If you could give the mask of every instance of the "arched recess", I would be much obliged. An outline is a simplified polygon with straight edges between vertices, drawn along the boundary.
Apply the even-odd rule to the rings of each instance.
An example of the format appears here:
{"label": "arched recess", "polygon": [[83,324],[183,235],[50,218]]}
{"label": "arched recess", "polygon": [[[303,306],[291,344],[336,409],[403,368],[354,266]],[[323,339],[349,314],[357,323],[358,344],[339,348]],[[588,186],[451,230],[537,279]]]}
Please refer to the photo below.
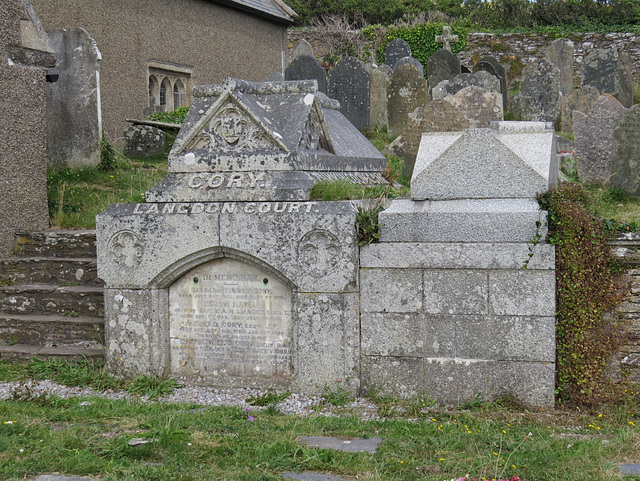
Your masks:
{"label": "arched recess", "polygon": [[173,89],[173,110],[183,106],[186,102],[186,90],[183,82],[179,79],[177,79],[174,84]]}
{"label": "arched recess", "polygon": [[160,86],[159,103],[162,110],[166,112],[172,111],[173,98],[171,94],[172,90],[171,84],[168,78],[164,77]]}
{"label": "arched recess", "polygon": [[159,93],[160,87],[158,79],[155,75],[150,75],[149,78],[148,92],[149,100],[148,98],[149,107],[153,108],[157,105],[159,105]]}
{"label": "arched recess", "polygon": [[297,291],[297,286],[288,278],[277,269],[269,264],[251,255],[229,247],[218,246],[205,249],[186,256],[162,270],[149,284],[149,288],[154,288],[165,289],[170,287],[174,282],[185,274],[197,267],[203,264],[213,260],[226,257],[247,263],[248,264],[257,267],[275,277],[293,291]]}

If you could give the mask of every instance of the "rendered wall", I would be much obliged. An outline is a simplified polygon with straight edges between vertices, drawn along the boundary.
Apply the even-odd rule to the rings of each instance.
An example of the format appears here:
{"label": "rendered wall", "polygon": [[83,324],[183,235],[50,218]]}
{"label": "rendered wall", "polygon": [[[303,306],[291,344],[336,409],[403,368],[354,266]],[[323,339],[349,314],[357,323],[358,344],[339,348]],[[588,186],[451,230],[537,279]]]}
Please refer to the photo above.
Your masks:
{"label": "rendered wall", "polygon": [[82,27],[94,38],[102,54],[100,74],[103,126],[111,141],[120,138],[128,124],[124,119],[141,117],[148,104],[148,72],[146,65],[151,60],[194,67],[193,84],[216,84],[230,76],[259,82],[273,72],[283,72],[282,53],[286,47],[286,27],[244,12],[208,1],[196,0],[186,1],[164,0],[116,0],[108,2],[97,0],[33,0],[34,6],[47,32],[60,28]]}
{"label": "rendered wall", "polygon": [[3,0],[0,4],[0,93],[0,162],[0,204],[2,208],[0,219],[0,256],[10,256],[16,231],[45,229],[49,226],[46,189],[46,159],[45,94],[45,71],[38,66],[54,60],[52,55],[31,49],[24,50],[20,19],[29,20],[21,0]]}

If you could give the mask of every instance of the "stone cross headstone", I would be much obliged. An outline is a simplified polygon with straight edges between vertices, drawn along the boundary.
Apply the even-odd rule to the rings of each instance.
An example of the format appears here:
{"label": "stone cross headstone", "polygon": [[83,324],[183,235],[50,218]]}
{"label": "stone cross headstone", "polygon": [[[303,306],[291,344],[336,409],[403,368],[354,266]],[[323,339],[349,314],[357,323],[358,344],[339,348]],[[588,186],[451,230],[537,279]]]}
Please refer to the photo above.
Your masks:
{"label": "stone cross headstone", "polygon": [[327,93],[327,74],[325,69],[320,64],[315,57],[305,54],[301,54],[295,58],[285,70],[285,80],[311,80],[315,79],[318,83],[318,87],[321,92]]}
{"label": "stone cross headstone", "polygon": [[558,115],[560,96],[560,78],[559,71],[549,60],[541,59],[529,65],[524,69],[521,90],[510,105],[521,120],[555,122]]}
{"label": "stone cross headstone", "polygon": [[416,108],[424,106],[428,102],[427,89],[427,82],[416,67],[411,64],[403,64],[394,70],[388,85],[388,114],[387,133],[390,138],[400,135],[409,124],[409,113],[413,112]]}
{"label": "stone cross headstone", "polygon": [[463,73],[457,76],[452,80],[444,80],[431,90],[433,100],[442,99],[448,95],[453,95],[464,88],[472,86],[477,86],[490,91],[496,92],[501,94],[500,85],[498,78],[485,71],[479,71],[475,73]]}
{"label": "stone cross headstone", "polygon": [[461,67],[459,59],[450,50],[440,49],[430,56],[427,62],[427,78],[429,87],[429,91],[444,80],[451,80],[461,73]]}
{"label": "stone cross headstone", "polygon": [[450,43],[458,41],[458,35],[452,35],[451,26],[443,26],[443,34],[435,36],[435,42],[443,44],[442,49],[446,50],[451,51],[451,47]]}
{"label": "stone cross headstone", "polygon": [[508,101],[507,78],[505,67],[495,58],[491,56],[484,56],[473,68],[473,72],[486,71],[498,78],[500,85],[500,91],[503,97],[503,109],[506,109]]}
{"label": "stone cross headstone", "polygon": [[614,48],[608,49],[598,49],[592,52],[583,59],[581,77],[582,85],[590,85],[596,87],[600,93],[612,95],[618,99],[622,105],[628,108],[633,105],[633,94],[631,64],[629,55]]}
{"label": "stone cross headstone", "polygon": [[295,44],[293,48],[292,59],[294,60],[300,56],[305,55],[314,56],[314,51],[312,45],[305,39],[301,37]]}
{"label": "stone cross headstone", "polygon": [[614,124],[613,143],[613,150],[611,164],[611,186],[622,188],[632,195],[640,196],[640,104],[636,104],[626,111],[616,119]]}
{"label": "stone cross headstone", "polygon": [[393,68],[394,72],[400,65],[410,64],[414,66],[421,74],[424,78],[424,68],[420,61],[412,57],[408,56],[404,57],[397,61]]}
{"label": "stone cross headstone", "polygon": [[573,111],[579,111],[585,114],[589,114],[594,102],[597,100],[600,94],[596,88],[591,86],[583,86],[573,90],[567,97],[563,96],[560,103],[560,123],[559,127],[561,132],[569,133],[573,133]]}
{"label": "stone cross headstone", "polygon": [[560,73],[560,90],[563,96],[567,96],[572,92],[574,83],[573,80],[574,67],[573,69],[574,59],[574,42],[568,39],[556,39],[546,48],[545,58],[555,65],[558,69]]}
{"label": "stone cross headstone", "polygon": [[405,40],[400,38],[396,38],[391,41],[385,50],[385,64],[393,68],[397,61],[405,57],[410,57],[412,52],[411,53],[411,48]]}
{"label": "stone cross headstone", "polygon": [[387,126],[387,114],[388,96],[387,92],[388,84],[392,72],[390,67],[386,65],[379,66],[374,64],[367,64],[367,68],[371,75],[370,119],[370,127],[373,128]]}
{"label": "stone cross headstone", "polygon": [[333,70],[329,72],[328,94],[330,98],[340,101],[340,110],[345,117],[357,128],[361,130],[370,128],[370,102],[371,76],[364,63],[358,59],[348,56],[341,59]]}
{"label": "stone cross headstone", "polygon": [[573,129],[575,141],[575,153],[577,161],[578,176],[581,181],[588,182],[607,182],[611,176],[611,169],[614,126],[616,119],[620,117],[625,110],[621,103],[611,95],[600,95],[594,103],[588,115],[578,111],[573,111]]}

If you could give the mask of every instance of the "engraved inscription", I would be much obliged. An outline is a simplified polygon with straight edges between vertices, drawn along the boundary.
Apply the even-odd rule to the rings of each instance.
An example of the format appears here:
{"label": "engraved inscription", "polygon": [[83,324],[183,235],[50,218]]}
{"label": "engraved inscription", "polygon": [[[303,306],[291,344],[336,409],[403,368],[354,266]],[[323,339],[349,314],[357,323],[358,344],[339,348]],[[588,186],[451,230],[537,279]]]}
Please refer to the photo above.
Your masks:
{"label": "engraved inscription", "polygon": [[241,203],[229,202],[227,203],[167,203],[163,204],[153,203],[148,203],[137,204],[133,210],[133,214],[144,215],[166,215],[177,214],[188,215],[197,214],[238,213],[243,212],[248,214],[281,213],[310,213],[316,202],[251,202]]}
{"label": "engraved inscription", "polygon": [[115,258],[115,262],[122,266],[130,268],[140,264],[144,253],[144,246],[140,237],[133,232],[127,230],[116,232],[109,241],[109,250]]}
{"label": "engraved inscription", "polygon": [[213,379],[228,378],[289,379],[292,371],[291,343],[292,337],[291,291],[274,277],[258,268],[236,260],[226,258],[215,260],[194,269],[175,282],[169,289],[169,307],[171,354],[171,369],[173,374],[184,376],[196,376]]}
{"label": "engraved inscription", "polygon": [[193,189],[240,188],[256,189],[265,187],[265,173],[239,172],[241,173],[215,173],[211,174],[203,173],[192,174],[188,179],[187,183],[188,187]]}
{"label": "engraved inscription", "polygon": [[309,232],[302,237],[298,247],[298,256],[301,263],[306,266],[312,276],[318,278],[327,275],[338,263],[340,259],[342,250],[339,241],[336,236],[329,231],[318,229]]}

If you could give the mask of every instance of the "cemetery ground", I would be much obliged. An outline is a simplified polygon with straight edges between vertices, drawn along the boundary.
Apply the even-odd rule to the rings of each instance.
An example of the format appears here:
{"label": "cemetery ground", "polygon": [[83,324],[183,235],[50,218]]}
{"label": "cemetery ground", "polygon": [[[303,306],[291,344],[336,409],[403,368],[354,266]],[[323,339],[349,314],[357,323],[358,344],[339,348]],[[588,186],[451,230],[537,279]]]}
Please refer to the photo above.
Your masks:
{"label": "cemetery ground", "polygon": [[[100,365],[37,361],[26,364],[10,364],[0,361],[0,383],[12,382],[8,398],[0,403],[0,479],[17,480],[45,473],[98,477],[104,480],[253,480],[282,479],[281,473],[312,471],[348,479],[377,480],[446,480],[466,476],[478,479],[508,479],[516,476],[528,480],[599,480],[622,479],[618,466],[640,460],[640,404],[632,387],[614,404],[604,404],[596,410],[582,410],[566,406],[544,411],[527,409],[514,398],[503,398],[493,403],[475,401],[452,408],[437,407],[429,398],[404,400],[379,395],[370,385],[364,403],[355,403],[339,385],[327,386],[311,408],[295,414],[282,414],[288,393],[265,392],[234,407],[163,402],[163,396],[177,388],[173,380],[142,377],[128,382],[108,376]],[[108,151],[102,168],[50,172],[48,179],[50,210],[53,224],[68,228],[95,227],[95,215],[114,202],[141,202],[145,191],[167,174],[167,156],[145,159],[129,159]],[[595,212],[611,220],[608,227],[633,230],[640,221],[639,199],[603,185],[589,186]],[[347,440],[359,438],[383,438],[375,453],[315,449],[298,443],[301,436],[331,436]],[[46,378],[65,385],[92,387],[95,394],[66,398],[34,391],[29,381]],[[383,194],[378,190],[326,184],[321,198],[361,198],[365,190],[374,197]],[[386,132],[368,134],[380,150],[386,145]],[[396,157],[389,160],[392,178],[403,170]],[[391,195],[403,195],[406,183]],[[117,397],[104,398],[104,391]]]}
{"label": "cemetery ground", "polygon": [[[129,383],[110,377],[98,366],[83,362],[76,366],[57,361],[33,361],[28,364],[0,363],[0,382],[14,381],[9,399],[0,402],[0,480],[27,479],[46,472],[113,480],[280,480],[283,472],[318,472],[355,480],[447,480],[464,476],[479,479],[508,479],[515,476],[528,480],[620,480],[619,465],[636,462],[640,456],[640,406],[635,392],[628,390],[623,400],[595,411],[565,410],[527,410],[513,398],[503,398],[494,403],[475,401],[453,408],[436,407],[428,399],[403,401],[369,392],[372,408],[362,409],[342,389],[326,387],[312,408],[296,415],[279,412],[289,393],[264,392],[241,405],[216,407],[161,401],[176,387],[171,381],[141,378]],[[98,395],[66,398],[35,392],[28,380],[45,378],[72,385],[93,386],[96,392],[126,390],[133,395],[123,399],[107,399]],[[383,439],[376,452],[348,452],[308,447],[298,441],[301,436],[330,436],[343,439],[376,438]]]}

